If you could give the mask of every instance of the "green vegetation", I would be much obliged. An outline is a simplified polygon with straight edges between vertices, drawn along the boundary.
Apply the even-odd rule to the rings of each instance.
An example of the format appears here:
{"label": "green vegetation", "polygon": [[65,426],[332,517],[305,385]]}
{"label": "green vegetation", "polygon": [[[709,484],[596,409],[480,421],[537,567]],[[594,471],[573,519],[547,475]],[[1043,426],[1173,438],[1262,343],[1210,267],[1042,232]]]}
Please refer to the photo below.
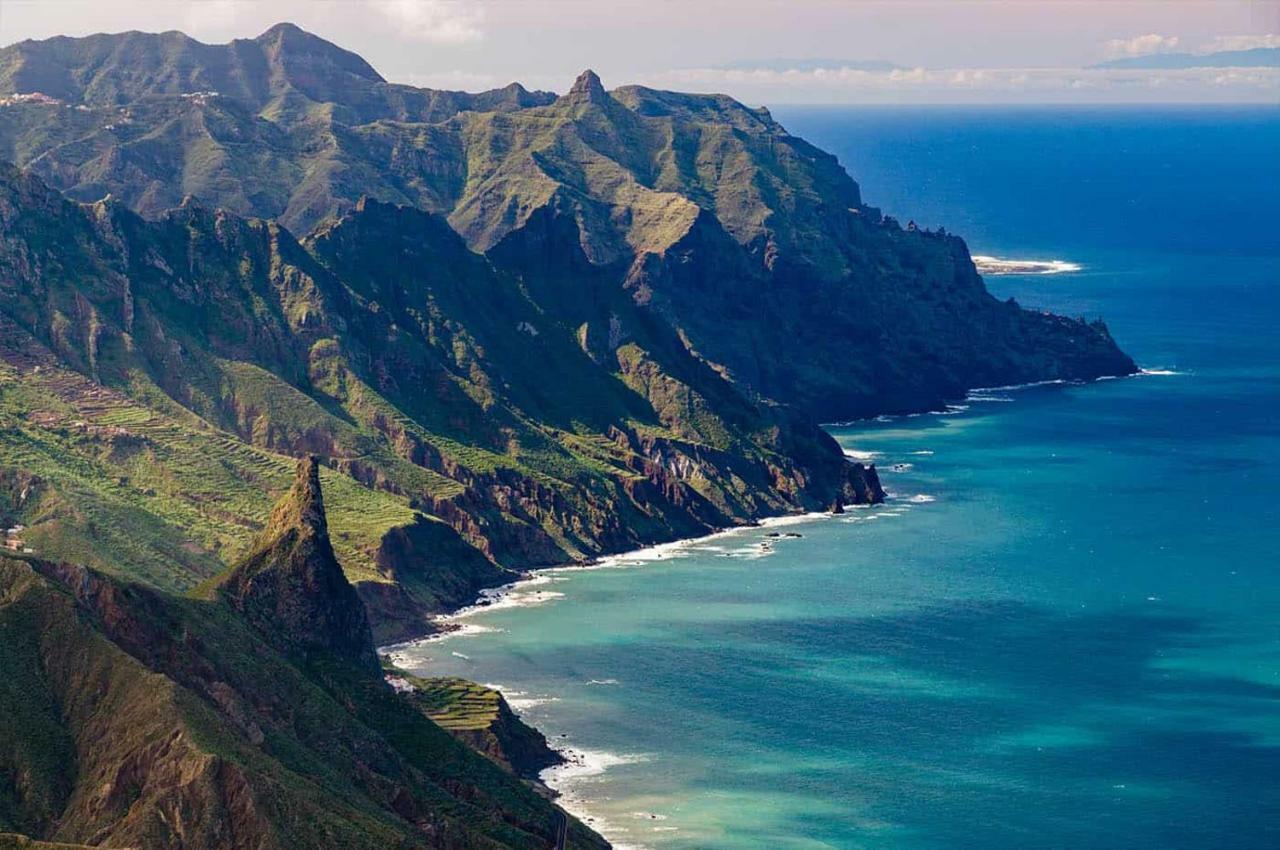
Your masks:
{"label": "green vegetation", "polygon": [[427,614],[469,601],[479,588],[511,580],[509,569],[583,558],[827,501],[843,460],[811,425],[812,443],[797,457],[770,435],[774,409],[756,405],[620,300],[609,311],[633,316],[635,344],[645,342],[642,380],[635,380],[629,347],[618,347],[617,374],[581,348],[570,326],[546,312],[517,281],[474,253],[438,218],[369,201],[299,244],[277,226],[189,207],[151,224],[114,205],[79,207],[62,201],[29,175],[9,171],[0,187],[16,212],[4,225],[16,256],[43,266],[41,276],[17,268],[20,284],[0,294],[6,330],[0,342],[0,467],[31,479],[0,518],[26,525],[29,542],[44,556],[65,558],[183,592],[235,562],[258,530],[258,519],[289,479],[290,456],[315,453],[326,459],[334,549],[371,611],[378,640],[395,640],[430,629]]}
{"label": "green vegetation", "polygon": [[[378,678],[372,646],[429,632],[432,616],[529,567],[578,560],[782,513],[884,499],[874,469],[850,463],[816,422],[937,407],[970,387],[1133,372],[1103,325],[1026,311],[988,295],[961,239],[900,226],[868,205],[836,160],[732,99],[627,87],[610,92],[588,71],[560,98],[514,86],[475,95],[390,85],[359,57],[284,23],[254,39],[207,46],[175,32],[26,41],[0,50],[0,95],[40,91],[63,102],[0,104],[0,182],[0,519],[32,553],[0,560],[0,831],[114,846],[263,847],[548,847],[561,817],[523,782],[556,757],[494,692],[460,681],[413,680],[415,693],[399,697]],[[574,823],[572,846],[599,846],[598,838]],[[294,478],[296,457],[322,458]]]}
{"label": "green vegetation", "polygon": [[[508,774],[469,751],[369,673],[314,653],[304,663],[266,649],[259,635],[223,603],[167,596],[75,568],[0,559],[0,633],[6,638],[0,704],[0,740],[19,744],[0,753],[0,771],[19,780],[0,789],[0,828],[54,840],[145,847],[212,847],[427,846],[429,835],[452,835],[455,846],[546,847],[558,820],[550,806]],[[586,830],[576,827],[574,846],[602,846]]]}
{"label": "green vegetation", "polygon": [[466,680],[453,678],[437,678],[425,679],[409,676],[403,677],[418,689],[419,705],[436,724],[449,731],[487,729],[498,718],[500,694],[496,691]]}
{"label": "green vegetation", "polygon": [[[61,202],[32,176],[9,170],[3,176],[6,287],[0,290],[5,364],[0,374],[0,467],[37,480],[0,518],[30,526],[29,540],[43,553],[126,573],[167,589],[189,589],[233,562],[256,531],[255,520],[288,480],[289,458],[312,452],[328,459],[335,549],[371,609],[380,640],[428,630],[427,617],[526,567],[573,560],[871,493],[876,487],[847,490],[844,458],[813,421],[933,407],[973,386],[1131,371],[1104,328],[1023,311],[988,296],[959,239],[901,229],[867,205],[835,159],[788,134],[766,113],[726,99],[628,87],[609,93],[589,71],[561,99],[516,88],[472,96],[389,85],[358,57],[285,24],[251,41],[211,47],[171,32],[23,43],[0,50],[0,93],[42,90],[72,106],[26,103],[1,107],[0,151],[75,197],[116,199],[82,208]],[[203,201],[314,232],[299,242],[277,223],[202,208]],[[425,538],[451,555],[433,560]],[[126,206],[160,219],[141,221]]]}
{"label": "green vegetation", "polygon": [[383,667],[390,679],[423,714],[456,738],[512,773],[537,783],[542,769],[563,763],[563,758],[551,748],[542,733],[522,722],[515,714],[498,691],[466,680],[448,677],[426,678],[414,676],[396,668],[384,658]]}
{"label": "green vegetation", "polygon": [[[311,457],[298,463],[292,488],[278,501],[245,559],[195,594],[176,596],[74,565],[0,557],[0,830],[15,834],[10,843],[21,847],[23,836],[109,846],[216,848],[428,847],[534,848],[553,845],[563,816],[515,777],[506,753],[516,760],[551,756],[541,736],[519,723],[493,691],[488,722],[465,731],[479,736],[459,743],[423,710],[420,694],[400,695],[384,682],[363,605],[333,556],[318,462]],[[604,843],[579,825],[571,824],[572,846],[597,847]]]}

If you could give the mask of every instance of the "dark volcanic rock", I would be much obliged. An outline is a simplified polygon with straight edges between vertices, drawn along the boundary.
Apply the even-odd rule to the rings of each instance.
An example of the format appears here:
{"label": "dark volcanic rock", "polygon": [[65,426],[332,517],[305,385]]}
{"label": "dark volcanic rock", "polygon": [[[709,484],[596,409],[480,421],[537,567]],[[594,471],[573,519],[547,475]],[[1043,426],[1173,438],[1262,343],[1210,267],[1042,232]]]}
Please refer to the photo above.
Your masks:
{"label": "dark volcanic rock", "polygon": [[886,494],[882,487],[875,464],[864,465],[856,462],[845,464],[845,478],[840,495],[844,504],[879,504],[885,501]]}

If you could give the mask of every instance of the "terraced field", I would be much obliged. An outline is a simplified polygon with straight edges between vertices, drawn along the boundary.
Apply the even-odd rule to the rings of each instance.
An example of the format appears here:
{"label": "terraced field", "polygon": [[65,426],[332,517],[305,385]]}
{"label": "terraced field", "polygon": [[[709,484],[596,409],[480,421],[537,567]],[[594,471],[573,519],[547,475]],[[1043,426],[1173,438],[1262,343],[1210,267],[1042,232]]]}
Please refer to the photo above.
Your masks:
{"label": "terraced field", "polygon": [[455,678],[428,678],[406,677],[418,689],[419,705],[436,724],[450,731],[487,729],[499,717],[500,695],[497,691],[467,680]]}

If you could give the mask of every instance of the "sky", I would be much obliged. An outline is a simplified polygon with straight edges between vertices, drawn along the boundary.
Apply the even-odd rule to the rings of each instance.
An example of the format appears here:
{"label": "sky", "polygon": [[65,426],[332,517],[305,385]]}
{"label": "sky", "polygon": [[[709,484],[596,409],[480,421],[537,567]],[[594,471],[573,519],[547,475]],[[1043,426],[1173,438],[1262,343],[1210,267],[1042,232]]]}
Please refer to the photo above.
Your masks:
{"label": "sky", "polygon": [[[129,30],[160,31],[177,29],[208,43],[253,36],[285,19],[362,55],[389,80],[432,87],[477,90],[519,81],[529,87],[563,92],[583,68],[596,69],[608,87],[632,83],[683,90],[725,92],[753,104],[822,103],[1034,103],[1280,102],[1280,69],[1099,70],[1087,67],[1106,60],[1154,53],[1280,47],[1280,0],[761,0],[244,0],[0,0],[0,45],[31,38]],[[862,65],[874,60],[893,64],[893,68]]]}

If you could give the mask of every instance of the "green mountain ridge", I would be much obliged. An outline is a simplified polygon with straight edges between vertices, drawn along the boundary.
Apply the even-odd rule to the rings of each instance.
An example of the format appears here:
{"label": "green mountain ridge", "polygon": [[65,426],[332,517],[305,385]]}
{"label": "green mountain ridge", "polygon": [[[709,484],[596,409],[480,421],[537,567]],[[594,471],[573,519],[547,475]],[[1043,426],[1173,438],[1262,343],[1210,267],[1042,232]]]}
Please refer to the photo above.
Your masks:
{"label": "green mountain ridge", "polygon": [[[0,229],[8,249],[0,255],[0,308],[8,324],[0,349],[11,370],[1,398],[12,426],[0,433],[1,465],[41,479],[5,516],[24,523],[42,553],[89,559],[97,549],[133,555],[100,564],[178,591],[202,582],[246,547],[264,507],[262,491],[280,485],[282,455],[319,453],[346,479],[337,489],[336,546],[384,641],[424,631],[424,614],[469,602],[478,588],[511,580],[515,569],[590,557],[751,520],[759,515],[879,498],[874,472],[845,462],[831,438],[781,407],[753,401],[698,360],[619,292],[610,316],[630,329],[611,370],[579,345],[581,327],[551,318],[510,278],[467,249],[446,225],[424,213],[369,201],[300,244],[279,226],[188,206],[150,223],[112,203],[78,208],[21,172],[9,171],[0,178]],[[125,543],[111,537],[116,528],[148,528]]]}
{"label": "green mountain ridge", "polygon": [[[27,169],[0,174],[0,317],[6,365],[0,467],[23,481],[3,516],[27,524],[38,547],[182,591],[204,581],[242,554],[294,457],[316,453],[347,480],[334,493],[335,550],[366,603],[381,642],[429,630],[428,618],[531,566],[580,560],[785,512],[882,499],[875,472],[847,462],[814,421],[936,408],[972,387],[1134,372],[1103,326],[1026,311],[988,295],[961,239],[903,228],[863,203],[857,185],[831,157],[730,98],[626,87],[610,92],[588,71],[562,96],[457,95],[388,84],[358,57],[286,24],[255,38],[212,47],[172,32],[26,42],[0,50],[0,93],[44,84],[63,105],[11,99],[0,110],[0,151]],[[78,209],[41,184],[84,198],[112,197]],[[315,227],[298,240],[287,226]],[[128,553],[108,564],[97,551]]]}
{"label": "green mountain ridge", "polygon": [[[973,386],[1126,373],[1134,368],[1100,328],[1065,325],[997,304],[987,295],[960,240],[904,230],[863,202],[857,185],[832,157],[788,133],[767,114],[720,95],[689,95],[629,86],[607,92],[595,74],[586,71],[565,95],[501,98],[389,86],[370,69],[355,73],[350,53],[284,24],[253,40],[212,47],[183,38],[180,62],[161,48],[177,34],[109,36],[21,43],[0,51],[0,93],[36,83],[24,68],[56,66],[83,84],[66,90],[66,106],[22,102],[4,107],[0,156],[32,170],[55,187],[85,201],[110,196],[151,217],[193,196],[240,214],[274,219],[301,234],[354,207],[363,196],[443,215],[473,250],[500,254],[507,239],[525,243],[554,219],[571,219],[582,254],[643,303],[674,308],[665,318],[700,356],[750,390],[825,420],[936,408]],[[246,50],[262,58],[254,86],[229,79],[225,54]],[[726,331],[718,321],[754,307],[758,315]],[[111,38],[146,47],[108,52]],[[523,277],[537,271],[517,262],[512,272]],[[720,289],[696,290],[691,275]]]}
{"label": "green mountain ridge", "polygon": [[[538,566],[575,562],[784,514],[885,500],[875,467],[849,461],[818,422],[938,408],[973,387],[1134,373],[1104,325],[1025,310],[990,296],[959,237],[901,226],[869,205],[836,159],[786,132],[769,114],[724,97],[605,86],[588,70],[562,97],[513,87],[474,95],[391,85],[357,56],[284,23],[257,38],[206,46],[177,32],[60,38],[0,48],[0,160],[0,242],[0,518],[24,558],[0,561],[1,705],[15,721],[0,734],[0,828],[54,841],[191,847],[548,846],[562,820],[503,768],[541,764],[545,743],[490,694],[458,682],[423,685],[413,698],[397,698],[381,681],[372,647],[430,633],[434,617]],[[573,846],[599,846],[575,824]],[[185,845],[172,845],[171,824],[184,823]]]}
{"label": "green mountain ridge", "polygon": [[[276,581],[277,601],[312,612],[333,611],[335,590],[351,594],[348,607],[363,623],[363,610],[338,570],[332,587],[297,584],[297,555],[274,545],[248,559],[212,596],[178,597],[66,563],[0,558],[0,785],[0,830],[78,844],[164,850],[351,847],[554,848],[564,816],[515,776],[465,747],[430,719],[425,696],[398,694],[381,679],[367,624],[362,637],[323,615],[316,621],[258,618],[244,603],[262,596],[240,580],[248,569],[257,581]],[[302,461],[292,490],[273,514],[269,542],[302,538],[323,562],[325,518],[314,461]],[[567,847],[604,847],[605,843],[577,823],[569,823]]]}

